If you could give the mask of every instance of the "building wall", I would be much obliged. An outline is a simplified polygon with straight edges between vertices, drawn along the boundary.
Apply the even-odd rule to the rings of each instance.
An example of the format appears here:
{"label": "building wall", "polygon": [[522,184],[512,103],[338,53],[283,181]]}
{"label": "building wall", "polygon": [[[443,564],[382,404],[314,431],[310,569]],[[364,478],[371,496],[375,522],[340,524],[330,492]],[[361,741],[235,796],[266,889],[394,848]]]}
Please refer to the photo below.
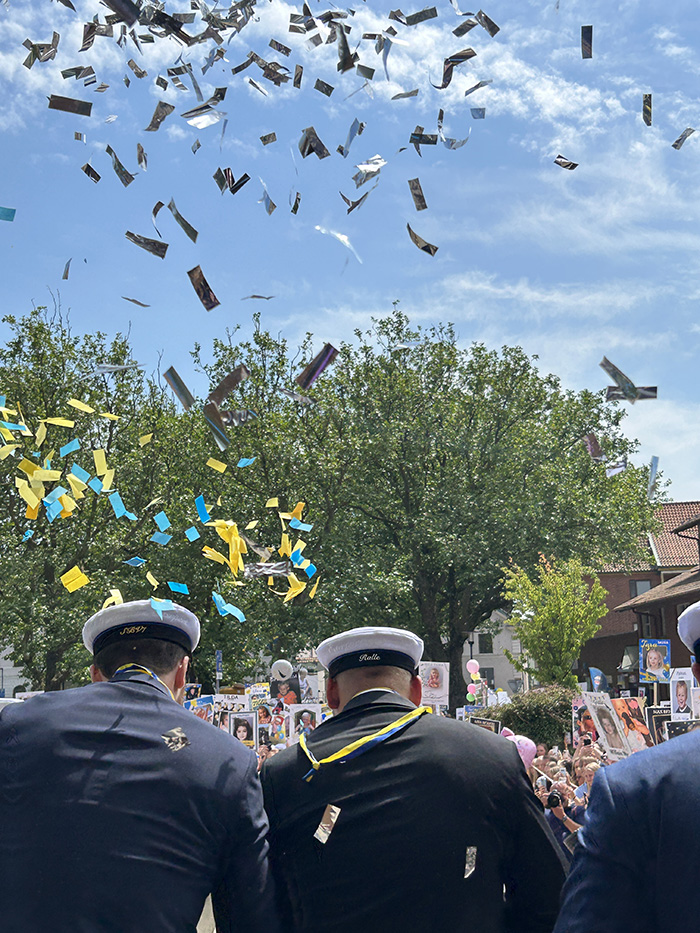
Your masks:
{"label": "building wall", "polygon": [[13,692],[18,687],[22,687],[27,690],[32,689],[28,684],[28,680],[22,676],[18,668],[14,667],[8,657],[9,649],[0,653],[0,697],[13,698]]}
{"label": "building wall", "polygon": [[[493,679],[490,684],[496,689],[501,688],[511,695],[516,692],[521,692],[524,675],[513,667],[503,652],[504,648],[508,649],[514,656],[519,656],[521,652],[520,643],[516,636],[513,628],[508,623],[504,623],[499,633],[493,636],[493,651],[489,653],[479,651],[478,632],[473,647],[473,657],[479,661],[480,668],[493,669]],[[466,670],[466,664],[470,658],[470,643],[465,642],[462,660],[462,669],[466,684],[472,680]]]}
{"label": "building wall", "polygon": [[600,620],[601,628],[594,638],[599,639],[626,632],[633,632],[639,620],[637,614],[630,610],[623,612],[614,612],[615,608],[628,600],[635,594],[631,592],[630,581],[649,581],[652,588],[662,582],[661,574],[655,570],[650,570],[625,574],[617,572],[603,573],[599,574],[600,583],[608,592],[606,603],[608,610],[607,616]]}

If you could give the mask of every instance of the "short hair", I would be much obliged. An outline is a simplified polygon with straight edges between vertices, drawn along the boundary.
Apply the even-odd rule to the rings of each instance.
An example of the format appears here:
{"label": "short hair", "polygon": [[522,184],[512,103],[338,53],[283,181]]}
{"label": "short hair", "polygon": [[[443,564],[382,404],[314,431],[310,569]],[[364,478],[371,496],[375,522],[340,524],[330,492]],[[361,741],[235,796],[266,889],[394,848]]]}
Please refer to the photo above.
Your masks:
{"label": "short hair", "polygon": [[126,639],[109,644],[94,656],[93,663],[109,680],[113,677],[118,668],[126,664],[139,664],[148,668],[158,675],[170,674],[188,653],[180,645],[160,639],[141,638],[139,639]]}

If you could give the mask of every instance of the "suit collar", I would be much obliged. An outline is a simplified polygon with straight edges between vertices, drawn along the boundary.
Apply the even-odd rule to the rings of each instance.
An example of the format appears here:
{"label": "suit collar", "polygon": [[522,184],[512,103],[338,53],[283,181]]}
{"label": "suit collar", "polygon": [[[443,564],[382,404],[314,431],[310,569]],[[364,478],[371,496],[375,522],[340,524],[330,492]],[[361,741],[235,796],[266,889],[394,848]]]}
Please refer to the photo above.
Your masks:
{"label": "suit collar", "polygon": [[387,689],[372,689],[356,695],[346,704],[340,716],[357,709],[369,706],[376,707],[376,706],[397,705],[408,710],[416,708],[410,700],[391,690]]}

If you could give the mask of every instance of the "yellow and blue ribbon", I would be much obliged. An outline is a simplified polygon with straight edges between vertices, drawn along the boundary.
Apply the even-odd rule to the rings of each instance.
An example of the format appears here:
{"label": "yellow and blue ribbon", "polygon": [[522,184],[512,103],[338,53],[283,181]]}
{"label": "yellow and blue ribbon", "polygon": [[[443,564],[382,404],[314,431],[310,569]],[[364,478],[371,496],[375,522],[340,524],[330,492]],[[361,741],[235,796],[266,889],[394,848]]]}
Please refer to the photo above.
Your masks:
{"label": "yellow and blue ribbon", "polygon": [[306,782],[310,781],[323,765],[334,763],[343,763],[361,755],[390,738],[426,713],[433,712],[429,706],[423,706],[415,709],[380,730],[349,744],[325,759],[317,760],[307,745],[305,735],[301,734],[299,743],[301,747],[311,764],[311,769],[302,777]]}

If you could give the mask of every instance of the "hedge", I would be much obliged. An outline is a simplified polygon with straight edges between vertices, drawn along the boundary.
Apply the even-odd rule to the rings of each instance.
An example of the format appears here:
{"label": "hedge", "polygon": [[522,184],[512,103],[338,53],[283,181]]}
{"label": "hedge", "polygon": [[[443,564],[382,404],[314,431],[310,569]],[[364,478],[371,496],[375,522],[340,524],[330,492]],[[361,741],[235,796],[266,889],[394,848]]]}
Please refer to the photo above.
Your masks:
{"label": "hedge", "polygon": [[550,745],[562,745],[565,733],[571,733],[572,701],[578,692],[573,689],[554,685],[533,689],[524,694],[514,696],[511,703],[501,706],[498,710],[498,716],[503,727],[509,727],[514,733],[528,736],[536,742],[544,742]]}

